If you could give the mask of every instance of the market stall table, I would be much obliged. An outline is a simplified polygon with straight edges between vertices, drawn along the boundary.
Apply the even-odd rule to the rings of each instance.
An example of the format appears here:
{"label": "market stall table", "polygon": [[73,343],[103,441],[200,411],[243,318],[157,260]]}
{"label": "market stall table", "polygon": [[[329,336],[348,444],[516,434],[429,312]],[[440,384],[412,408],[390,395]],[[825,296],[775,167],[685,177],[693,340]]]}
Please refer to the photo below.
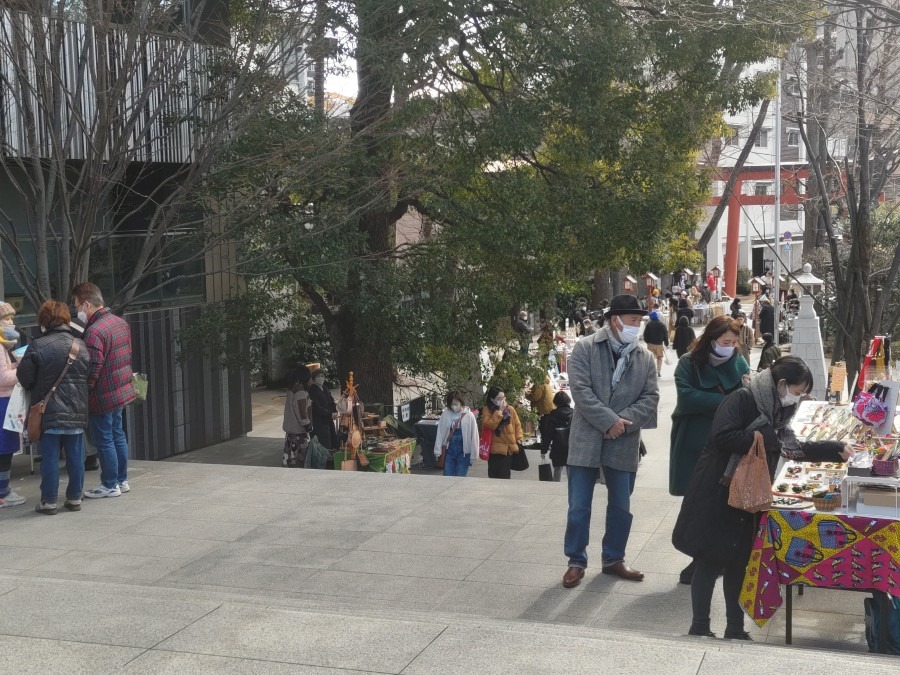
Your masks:
{"label": "market stall table", "polygon": [[763,514],[757,531],[740,598],[742,607],[758,626],[763,626],[782,604],[781,584],[788,587],[787,608],[786,643],[792,643],[792,612],[791,585],[869,592],[882,594],[882,631],[887,627],[887,594],[900,598],[900,521],[894,518],[849,515],[829,512],[772,510]]}

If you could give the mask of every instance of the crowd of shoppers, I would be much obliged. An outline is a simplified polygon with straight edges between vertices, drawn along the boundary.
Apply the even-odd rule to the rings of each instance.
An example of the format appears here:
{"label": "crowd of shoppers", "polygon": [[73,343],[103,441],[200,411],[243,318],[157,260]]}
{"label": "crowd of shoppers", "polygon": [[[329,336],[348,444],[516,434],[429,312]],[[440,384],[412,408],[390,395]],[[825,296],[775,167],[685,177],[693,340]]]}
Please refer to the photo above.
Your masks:
{"label": "crowd of shoppers", "polygon": [[[63,507],[71,511],[81,511],[82,498],[117,497],[130,490],[128,479],[128,446],[123,425],[123,409],[136,398],[133,382],[131,336],[129,325],[105,306],[102,294],[96,285],[86,282],[74,287],[71,301],[76,317],[65,303],[48,299],[39,308],[36,317],[40,333],[31,340],[16,362],[10,357],[21,337],[14,325],[14,309],[7,303],[0,303],[0,335],[3,347],[0,351],[0,408],[4,418],[16,383],[27,394],[30,404],[27,428],[24,432],[33,450],[40,452],[41,498],[35,509],[39,514],[54,515],[58,511],[59,461],[64,456],[68,478]],[[18,433],[4,429],[0,438],[0,508],[22,505],[26,500],[9,489],[10,459],[21,445]],[[84,492],[86,431],[96,449],[101,473],[100,486]]]}

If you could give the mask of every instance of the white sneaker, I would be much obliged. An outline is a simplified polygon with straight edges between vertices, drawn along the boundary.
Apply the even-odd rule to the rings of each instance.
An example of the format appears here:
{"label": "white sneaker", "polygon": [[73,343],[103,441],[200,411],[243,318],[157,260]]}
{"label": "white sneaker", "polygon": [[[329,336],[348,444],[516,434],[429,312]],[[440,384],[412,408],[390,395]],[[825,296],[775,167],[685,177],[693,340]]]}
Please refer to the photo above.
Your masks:
{"label": "white sneaker", "polygon": [[11,490],[5,497],[0,498],[0,508],[17,506],[23,504],[27,499]]}
{"label": "white sneaker", "polygon": [[94,489],[95,490],[86,491],[83,496],[89,499],[94,499],[110,497],[117,497],[121,495],[121,492],[118,486],[111,489],[106,487],[101,484],[101,485]]}
{"label": "white sneaker", "polygon": [[128,481],[124,481],[118,484],[118,486],[119,491],[123,494],[128,492],[130,491],[130,487]]}

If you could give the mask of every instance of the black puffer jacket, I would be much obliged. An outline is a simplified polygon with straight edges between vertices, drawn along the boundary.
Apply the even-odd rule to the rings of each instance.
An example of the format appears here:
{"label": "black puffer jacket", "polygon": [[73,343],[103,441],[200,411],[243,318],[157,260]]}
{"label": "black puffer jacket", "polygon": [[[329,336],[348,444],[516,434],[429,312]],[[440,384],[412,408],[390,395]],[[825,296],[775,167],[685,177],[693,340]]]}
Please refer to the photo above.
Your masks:
{"label": "black puffer jacket", "polygon": [[[723,480],[732,453],[746,454],[752,446],[754,433],[747,430],[760,414],[750,388],[741,388],[727,396],[718,408],[704,449],[694,471],[673,532],[672,541],[676,549],[692,557],[718,564],[749,560],[758,515],[728,506],[729,488]],[[776,422],[777,430],[769,424],[759,429],[764,438],[771,481],[774,477],[781,451],[781,443],[793,435],[787,425],[797,408],[793,406],[781,409],[781,416]],[[842,443],[828,441],[816,443],[802,443],[795,458],[804,461],[841,461]]]}
{"label": "black puffer jacket", "polygon": [[42,430],[57,429],[86,428],[88,419],[88,391],[87,382],[90,360],[86,344],[74,337],[67,326],[60,326],[31,341],[25,354],[17,369],[17,377],[23,388],[31,393],[31,403],[36,404],[46,396],[65,366],[74,339],[79,347],[77,356],[47,406],[42,421]]}
{"label": "black puffer jacket", "polygon": [[568,404],[556,408],[550,413],[542,417],[540,422],[541,444],[541,453],[549,452],[553,467],[567,466],[569,431],[574,411]]}

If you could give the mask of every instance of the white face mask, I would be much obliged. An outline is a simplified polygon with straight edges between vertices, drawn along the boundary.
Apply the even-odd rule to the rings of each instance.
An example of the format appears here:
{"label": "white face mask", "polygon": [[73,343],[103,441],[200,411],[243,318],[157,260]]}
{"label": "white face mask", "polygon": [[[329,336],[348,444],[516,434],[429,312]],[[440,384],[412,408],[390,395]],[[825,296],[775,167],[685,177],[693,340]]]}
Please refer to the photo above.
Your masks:
{"label": "white face mask", "polygon": [[618,326],[619,340],[624,344],[630,344],[638,340],[640,328],[636,326],[625,325],[621,318],[618,318]]}
{"label": "white face mask", "polygon": [[786,407],[798,404],[802,398],[802,395],[791,393],[789,390],[785,395],[780,397],[781,401],[783,407]]}
{"label": "white face mask", "polygon": [[86,324],[88,320],[88,317],[85,311],[81,310],[83,311],[78,311],[77,316],[77,317],[81,322]]}
{"label": "white face mask", "polygon": [[462,411],[462,406],[458,401],[454,401],[451,405],[451,409],[454,413],[458,413]]}
{"label": "white face mask", "polygon": [[495,405],[499,408],[503,408],[503,407],[505,403],[505,398],[503,397],[499,397],[493,400],[493,401]]}
{"label": "white face mask", "polygon": [[324,384],[325,380],[324,376],[317,376],[314,380],[315,384],[321,387]]}
{"label": "white face mask", "polygon": [[712,351],[717,357],[724,358],[730,358],[734,354],[736,347],[732,345],[733,346],[723,346],[718,344],[714,342],[712,345]]}

